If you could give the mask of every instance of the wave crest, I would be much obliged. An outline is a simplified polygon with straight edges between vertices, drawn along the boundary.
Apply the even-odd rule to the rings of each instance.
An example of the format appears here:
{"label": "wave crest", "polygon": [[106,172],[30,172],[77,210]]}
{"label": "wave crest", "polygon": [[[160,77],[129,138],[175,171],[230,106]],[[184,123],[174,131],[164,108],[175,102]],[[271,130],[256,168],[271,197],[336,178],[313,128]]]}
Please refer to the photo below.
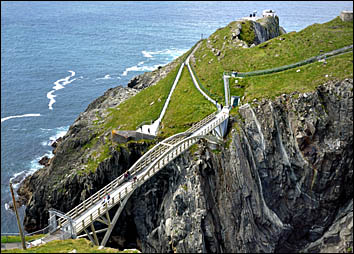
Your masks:
{"label": "wave crest", "polygon": [[[71,79],[70,81],[70,78],[74,77],[76,73],[74,71],[70,70],[68,72],[72,73],[68,76],[64,78],[58,80],[54,82],[53,90],[47,93],[47,98],[50,100],[48,104],[48,108],[53,111],[53,109],[52,105],[57,101],[53,98],[57,96],[53,94],[53,93],[58,90],[63,89],[66,85],[71,83],[77,79],[78,78]],[[83,76],[79,77],[82,78],[82,77]]]}
{"label": "wave crest", "polygon": [[25,115],[20,115],[10,116],[3,118],[1,118],[1,122],[3,122],[7,120],[15,118],[30,117],[36,117],[41,115],[39,114],[23,114]]}

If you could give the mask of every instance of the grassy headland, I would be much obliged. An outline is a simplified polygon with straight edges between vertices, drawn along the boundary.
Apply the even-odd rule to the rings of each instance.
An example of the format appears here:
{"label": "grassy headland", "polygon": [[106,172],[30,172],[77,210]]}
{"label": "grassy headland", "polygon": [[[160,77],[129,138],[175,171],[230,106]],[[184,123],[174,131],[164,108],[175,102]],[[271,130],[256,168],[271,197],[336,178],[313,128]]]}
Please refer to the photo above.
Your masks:
{"label": "grassy headland", "polygon": [[[223,82],[222,77],[223,71],[228,71],[247,72],[278,67],[298,62],[306,59],[315,56],[353,44],[353,22],[344,22],[338,17],[323,24],[314,24],[298,32],[293,32],[279,36],[251,48],[235,47],[231,40],[231,32],[236,22],[232,22],[224,28],[217,31],[206,40],[204,40],[200,48],[195,52],[196,62],[194,68],[200,80],[206,84],[205,86],[221,97],[223,96]],[[287,78],[281,73],[275,73],[269,81],[269,75],[262,76],[245,81],[249,86],[256,79],[260,88],[263,82],[263,90],[267,90],[271,81],[275,90],[278,87],[287,87],[286,91],[283,90],[277,94],[285,92],[289,92],[297,90],[297,86],[293,86],[293,78],[299,78],[300,75]],[[309,86],[309,89],[314,89],[314,84],[318,84],[323,81],[324,72],[314,68],[302,67],[308,70],[308,74],[307,79],[301,78],[295,83],[306,82],[303,86]],[[350,56],[345,60],[340,57],[332,59],[340,59],[337,61],[345,61],[341,64],[347,71],[339,72],[334,75],[329,75],[329,79],[338,78],[352,77],[352,67],[346,63],[350,60]],[[221,47],[216,42],[216,38],[221,41],[220,34],[226,36],[225,43],[221,53],[223,57],[216,57],[207,45],[208,39],[213,47]],[[239,92],[243,92],[247,95],[245,99],[266,97],[270,93],[257,94],[245,84]],[[331,69],[332,73],[337,69]]]}
{"label": "grassy headland", "polygon": [[[238,47],[232,39],[232,32],[238,27],[240,22],[242,26],[240,36],[249,43],[253,33],[253,27],[249,21],[235,21],[223,28],[220,28],[207,39],[203,40],[200,47],[195,53],[195,62],[191,64],[200,81],[214,99],[224,104],[223,71],[231,71],[246,72],[273,68],[295,63],[321,54],[353,44],[353,22],[342,22],[339,17],[323,24],[314,24],[298,32],[293,32],[282,35],[250,48]],[[353,77],[353,54],[351,52],[329,58],[324,62],[317,62],[280,72],[235,80],[230,78],[230,89],[231,95],[245,96],[243,102],[263,98],[272,98],[283,93],[312,91],[317,86],[329,80]],[[193,48],[175,60],[178,64],[169,74],[155,85],[143,90],[114,108],[109,109],[110,113],[103,123],[95,125],[96,137],[83,147],[89,150],[94,147],[95,152],[91,153],[87,166],[88,171],[94,171],[98,164],[110,156],[110,152],[112,145],[107,135],[112,129],[123,130],[135,130],[142,123],[157,119],[172,86],[180,65],[190,53]],[[173,94],[162,122],[158,137],[163,138],[184,131],[192,125],[214,111],[215,107],[205,100],[194,86],[187,69],[185,68]],[[104,143],[98,142],[100,136],[106,134]],[[211,48],[220,50],[220,54],[215,54]]]}

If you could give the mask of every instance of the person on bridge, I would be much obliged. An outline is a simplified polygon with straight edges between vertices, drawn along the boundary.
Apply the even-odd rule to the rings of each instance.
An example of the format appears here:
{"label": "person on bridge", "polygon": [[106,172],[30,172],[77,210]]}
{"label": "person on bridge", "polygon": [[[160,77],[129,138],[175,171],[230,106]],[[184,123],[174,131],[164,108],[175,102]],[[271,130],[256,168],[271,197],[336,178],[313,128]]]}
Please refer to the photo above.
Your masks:
{"label": "person on bridge", "polygon": [[102,204],[103,206],[106,202],[106,197],[104,197],[103,200]]}
{"label": "person on bridge", "polygon": [[109,192],[107,195],[107,202],[109,205],[110,196]]}
{"label": "person on bridge", "polygon": [[133,178],[133,182],[134,184],[137,180],[137,176],[134,176]]}

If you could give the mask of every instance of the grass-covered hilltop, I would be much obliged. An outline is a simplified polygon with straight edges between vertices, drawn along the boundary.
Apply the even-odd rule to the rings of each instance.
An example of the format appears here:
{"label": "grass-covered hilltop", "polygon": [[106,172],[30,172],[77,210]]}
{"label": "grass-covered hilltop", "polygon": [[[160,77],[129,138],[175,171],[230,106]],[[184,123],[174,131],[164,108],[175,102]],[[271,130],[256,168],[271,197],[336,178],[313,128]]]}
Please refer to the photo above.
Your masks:
{"label": "grass-covered hilltop", "polygon": [[215,105],[207,100],[195,86],[186,63],[185,64],[155,138],[143,138],[122,142],[114,138],[116,131],[133,131],[158,119],[182,64],[190,56],[190,66],[204,93],[225,106],[223,74],[229,74],[230,95],[241,98],[239,104],[231,109],[227,134],[219,143],[212,146],[205,141],[200,141],[176,158],[134,191],[118,220],[107,247],[133,248],[143,252],[312,252],[340,250],[348,251],[349,233],[352,229],[350,213],[352,209],[353,141],[352,115],[353,85],[353,21],[344,21],[339,17],[322,24],[313,24],[298,32],[287,33],[279,25],[279,18],[275,16],[256,20],[244,19],[232,22],[195,44],[190,50],[167,65],[132,78],[127,87],[119,86],[108,90],[87,107],[70,127],[66,135],[55,143],[54,156],[44,167],[23,181],[18,192],[26,208],[24,223],[25,229],[30,232],[46,227],[48,223],[48,209],[53,208],[66,213],[128,170],[144,153],[165,138],[183,132],[218,109]]}
{"label": "grass-covered hilltop", "polygon": [[[201,84],[212,98],[224,104],[223,71],[249,72],[260,70],[264,70],[291,64],[338,49],[348,46],[353,44],[353,23],[343,21],[338,17],[324,24],[314,24],[298,32],[293,32],[276,37],[255,46],[254,23],[248,20],[232,22],[224,28],[220,28],[206,39],[202,40],[192,59],[192,66]],[[268,98],[274,98],[284,93],[298,92],[300,93],[312,91],[319,85],[330,80],[337,80],[353,77],[353,55],[352,50],[346,53],[338,55],[321,62],[317,61],[297,68],[271,74],[244,78],[231,78],[230,83],[231,95],[243,97],[241,103],[250,102],[255,99]],[[104,117],[97,116],[92,129],[96,137],[92,139],[85,145],[84,149],[89,148],[97,144],[98,138],[104,133],[110,133],[111,129],[122,130],[136,130],[141,123],[157,119],[174,81],[180,64],[192,50],[191,49],[173,62],[173,67],[169,73],[156,84],[143,90],[117,106],[107,109],[108,115]],[[172,96],[171,102],[163,119],[158,137],[164,138],[186,130],[193,124],[215,111],[215,107],[202,96],[194,86],[191,78],[185,66],[180,80]],[[108,156],[108,147],[113,144],[101,145],[101,152],[95,153],[88,167],[90,170],[94,170],[100,162]],[[270,18],[263,18],[259,23],[266,23],[265,19]],[[239,36],[235,36],[236,30],[240,30]],[[105,156],[98,156],[102,151]]]}

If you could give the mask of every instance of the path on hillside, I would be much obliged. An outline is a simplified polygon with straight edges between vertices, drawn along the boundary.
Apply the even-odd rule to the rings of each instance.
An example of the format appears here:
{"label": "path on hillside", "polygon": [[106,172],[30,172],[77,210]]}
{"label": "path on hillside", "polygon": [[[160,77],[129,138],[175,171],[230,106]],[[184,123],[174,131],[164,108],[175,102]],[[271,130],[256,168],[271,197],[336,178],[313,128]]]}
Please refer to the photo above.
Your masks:
{"label": "path on hillside", "polygon": [[152,123],[148,125],[143,125],[136,130],[139,132],[154,135],[156,136],[161,122],[165,114],[171,98],[181,76],[182,71],[185,65],[187,65],[190,74],[193,81],[193,83],[199,92],[208,100],[212,103],[217,106],[218,109],[220,109],[220,105],[214,100],[212,99],[201,89],[199,84],[196,79],[189,63],[190,58],[194,53],[200,46],[202,42],[203,41],[200,41],[182,64],[181,65],[174,81],[173,85],[170,90],[168,97],[165,102],[163,108],[160,113],[159,118],[157,119]]}
{"label": "path on hillside", "polygon": [[225,71],[226,75],[229,75],[235,77],[248,77],[267,74],[280,72],[285,70],[292,69],[298,67],[318,61],[324,59],[339,55],[345,53],[346,53],[353,49],[353,43],[352,45],[346,46],[342,48],[338,49],[316,56],[297,62],[293,64],[285,65],[278,67],[263,70],[259,70],[250,72],[243,72],[229,71]]}
{"label": "path on hillside", "polygon": [[201,44],[201,42],[199,42],[197,46],[195,48],[187,58],[185,62],[187,66],[191,77],[193,81],[193,83],[199,92],[209,101],[218,107],[217,104],[217,102],[208,96],[201,88],[198,82],[197,81],[195,76],[192,70],[189,62],[190,60],[190,58],[200,46]]}

